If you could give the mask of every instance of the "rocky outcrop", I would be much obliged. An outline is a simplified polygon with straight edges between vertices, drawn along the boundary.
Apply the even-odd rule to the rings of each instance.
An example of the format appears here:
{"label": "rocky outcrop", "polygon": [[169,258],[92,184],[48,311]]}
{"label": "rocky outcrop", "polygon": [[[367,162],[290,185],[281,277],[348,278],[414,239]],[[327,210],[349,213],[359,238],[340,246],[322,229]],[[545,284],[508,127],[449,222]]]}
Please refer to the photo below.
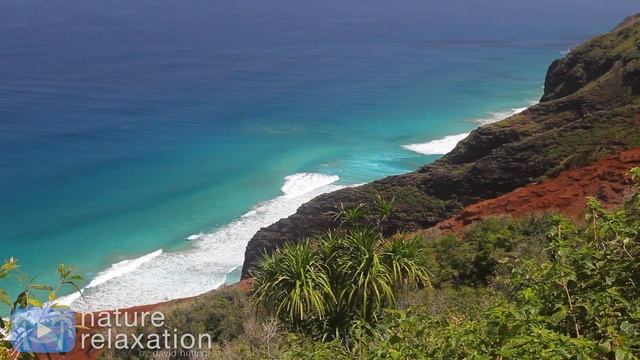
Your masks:
{"label": "rocky outcrop", "polygon": [[627,66],[633,59],[637,59],[637,50],[640,45],[636,36],[637,28],[640,21],[640,16],[634,15],[627,18],[609,34],[599,36],[571,50],[565,58],[554,61],[549,68],[546,78],[544,95],[542,101],[558,99],[577,92],[588,84],[612,70],[615,65],[620,65],[621,60]]}
{"label": "rocky outcrop", "polygon": [[354,188],[348,188],[320,196],[299,208],[297,213],[259,231],[250,241],[246,250],[242,276],[249,277],[249,271],[263,252],[269,252],[286,242],[299,240],[322,232],[333,226],[333,215],[340,205],[355,206],[360,203],[369,203],[377,193],[386,198],[396,197],[396,207],[386,230],[390,233],[402,230],[409,231],[432,226],[458,212],[464,207],[482,200],[496,197],[528,184],[555,176],[565,170],[588,164],[604,156],[640,146],[640,47],[640,22],[631,18],[608,34],[597,37],[575,48],[563,59],[557,60],[550,66],[545,82],[545,91],[540,103],[508,119],[476,129],[451,152],[435,162],[412,173],[390,177]]}

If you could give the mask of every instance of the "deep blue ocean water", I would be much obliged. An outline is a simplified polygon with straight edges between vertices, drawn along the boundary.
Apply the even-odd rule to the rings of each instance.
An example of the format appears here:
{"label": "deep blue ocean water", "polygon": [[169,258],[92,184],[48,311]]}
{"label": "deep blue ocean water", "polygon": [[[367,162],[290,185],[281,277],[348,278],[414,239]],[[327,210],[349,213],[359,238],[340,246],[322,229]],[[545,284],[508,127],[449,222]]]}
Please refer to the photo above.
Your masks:
{"label": "deep blue ocean water", "polygon": [[25,272],[51,282],[57,263],[75,264],[87,279],[89,304],[75,306],[95,308],[129,305],[197,294],[236,278],[246,242],[257,229],[295,211],[297,206],[322,192],[412,170],[440,156],[437,150],[425,155],[407,150],[403,145],[427,143],[429,148],[448,148],[449,144],[431,141],[469,132],[487,119],[498,119],[539,99],[547,65],[573,45],[609,29],[639,7],[630,0],[608,5],[592,1],[499,1],[446,3],[434,1],[242,1],[230,3],[219,1],[26,1],[0,3],[0,257],[17,256]]}

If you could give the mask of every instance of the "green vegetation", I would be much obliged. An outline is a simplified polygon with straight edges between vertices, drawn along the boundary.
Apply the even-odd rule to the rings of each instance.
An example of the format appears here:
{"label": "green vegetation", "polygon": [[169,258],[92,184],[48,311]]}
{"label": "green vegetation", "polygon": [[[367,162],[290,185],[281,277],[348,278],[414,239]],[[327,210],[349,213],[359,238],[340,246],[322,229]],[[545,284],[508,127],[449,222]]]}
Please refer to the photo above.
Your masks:
{"label": "green vegetation", "polygon": [[[0,268],[0,281],[13,280],[18,281],[22,287],[22,291],[13,299],[4,289],[0,288],[0,359],[8,359],[15,358],[16,354],[12,350],[10,342],[5,339],[5,332],[8,332],[11,327],[10,323],[2,318],[6,312],[13,314],[16,310],[25,308],[31,306],[41,307],[44,301],[52,302],[57,299],[57,295],[64,287],[70,287],[76,291],[80,290],[76,282],[83,280],[81,276],[75,273],[75,269],[61,264],[58,267],[58,280],[54,286],[35,283],[36,278],[32,278],[19,271],[19,265],[17,260],[13,258],[8,258]],[[35,358],[35,355],[25,354],[21,354],[21,359],[28,359]]]}
{"label": "green vegetation", "polygon": [[[262,259],[255,273],[254,295],[257,303],[270,315],[274,316],[290,329],[299,331],[320,339],[339,338],[346,340],[350,327],[361,322],[371,326],[379,317],[382,309],[394,305],[399,291],[430,283],[425,267],[418,264],[421,248],[418,238],[385,240],[376,228],[349,226],[345,230],[339,229],[316,239],[313,244],[309,241],[287,245]],[[376,222],[380,227],[390,210],[387,202],[379,202],[383,215]],[[354,211],[346,210],[344,217],[347,224],[354,223]]]}
{"label": "green vegetation", "polygon": [[[334,345],[332,357],[383,359],[409,358],[444,359],[637,359],[640,352],[640,260],[639,236],[640,232],[640,198],[637,194],[622,210],[606,211],[594,198],[588,201],[585,218],[586,226],[578,227],[559,215],[550,215],[521,220],[492,219],[478,224],[463,235],[462,244],[453,236],[438,237],[428,245],[430,255],[428,261],[434,265],[441,280],[437,289],[416,304],[405,309],[387,311],[373,331],[359,334],[358,347],[345,348],[336,356]],[[305,356],[316,357],[327,352],[328,344],[316,343],[304,349]],[[633,173],[636,180],[640,178],[640,172],[636,169]]]}
{"label": "green vegetation", "polygon": [[[400,234],[387,239],[381,236],[380,226],[385,226],[379,209],[375,217],[365,211],[367,203],[355,210],[343,209],[336,216],[340,224],[329,233],[308,241],[288,245],[262,258],[251,296],[229,289],[214,292],[192,303],[185,303],[168,312],[178,314],[173,324],[194,324],[212,316],[216,319],[206,331],[225,334],[209,352],[209,359],[619,359],[638,359],[640,350],[640,195],[634,195],[621,209],[606,210],[594,199],[587,200],[584,224],[576,224],[557,214],[539,214],[520,219],[493,218],[478,222],[459,235],[434,233]],[[630,174],[640,186],[640,170],[636,169]],[[110,355],[109,359],[136,358],[130,354],[119,356]],[[188,315],[191,308],[197,310],[196,315]]]}
{"label": "green vegetation", "polygon": [[[288,244],[262,259],[255,273],[256,278],[251,295],[235,288],[225,288],[199,297],[162,306],[158,309],[166,315],[165,327],[180,334],[209,334],[216,343],[207,353],[211,359],[635,359],[640,352],[640,195],[634,195],[621,209],[605,210],[595,198],[587,200],[584,225],[577,225],[557,214],[539,214],[520,219],[490,218],[469,227],[461,235],[429,233],[399,234],[389,238],[383,237],[394,203],[378,197],[356,208],[344,208],[335,215],[337,227],[324,235],[296,244]],[[75,286],[80,278],[62,264],[58,269],[59,280],[54,286],[42,285],[19,273],[17,261],[9,258],[0,268],[0,280],[13,279],[22,282],[24,290],[14,298],[0,289],[0,300],[8,312],[55,299],[62,286]],[[104,359],[150,359],[153,352],[115,350],[104,352]],[[115,330],[139,333],[159,333],[165,329],[145,328]],[[0,340],[0,358],[10,358],[10,344]],[[189,359],[189,353],[177,351],[172,359]],[[640,185],[640,168],[630,174]],[[11,325],[2,322],[3,330]]]}

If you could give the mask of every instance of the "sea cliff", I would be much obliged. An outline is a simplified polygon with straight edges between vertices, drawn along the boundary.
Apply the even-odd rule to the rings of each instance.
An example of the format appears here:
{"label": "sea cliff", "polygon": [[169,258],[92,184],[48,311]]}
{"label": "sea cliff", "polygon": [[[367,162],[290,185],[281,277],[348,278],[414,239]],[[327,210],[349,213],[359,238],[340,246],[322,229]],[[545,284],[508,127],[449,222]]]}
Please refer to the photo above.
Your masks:
{"label": "sea cliff", "polygon": [[285,243],[311,237],[335,225],[333,216],[340,206],[350,207],[369,203],[378,195],[389,199],[395,196],[395,211],[385,231],[391,233],[428,228],[457,213],[466,206],[502,195],[517,188],[555,176],[565,170],[590,164],[608,155],[640,146],[640,17],[636,15],[628,18],[609,33],[598,36],[571,50],[564,58],[554,61],[548,69],[541,102],[520,113],[502,121],[478,128],[458,144],[455,149],[442,158],[411,173],[389,177],[364,185],[321,195],[300,207],[295,214],[257,232],[250,241],[246,249],[242,277],[246,278],[262,253],[271,251]]}

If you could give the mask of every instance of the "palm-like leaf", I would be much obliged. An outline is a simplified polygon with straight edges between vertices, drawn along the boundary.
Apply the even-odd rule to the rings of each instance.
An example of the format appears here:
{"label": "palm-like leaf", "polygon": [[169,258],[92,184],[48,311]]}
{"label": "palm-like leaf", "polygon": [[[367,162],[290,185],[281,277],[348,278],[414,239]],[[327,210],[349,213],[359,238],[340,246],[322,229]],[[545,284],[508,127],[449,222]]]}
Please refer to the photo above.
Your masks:
{"label": "palm-like leaf", "polygon": [[392,277],[388,269],[381,260],[378,250],[379,240],[378,234],[370,229],[350,231],[345,238],[346,247],[344,256],[339,259],[340,263],[339,268],[341,272],[345,274],[348,281],[342,285],[346,286],[340,292],[340,299],[346,299],[347,306],[359,308],[360,316],[364,319],[369,319],[386,303],[394,303],[394,298]]}
{"label": "palm-like leaf", "polygon": [[383,221],[387,220],[391,214],[394,208],[395,196],[388,200],[384,198],[378,193],[374,199],[374,202],[380,217],[380,220]]}
{"label": "palm-like leaf", "polygon": [[410,239],[397,239],[387,242],[384,247],[382,255],[383,261],[391,270],[392,279],[396,287],[403,287],[409,285],[417,285],[422,284],[431,285],[429,275],[424,267],[417,263],[422,247],[420,243],[421,239],[418,237],[413,237]]}
{"label": "palm-like leaf", "polygon": [[[318,336],[317,330],[322,331],[322,338],[338,338],[355,320],[371,324],[383,307],[394,305],[396,292],[403,287],[421,284],[430,284],[427,272],[418,262],[421,247],[418,239],[385,242],[380,222],[377,227],[358,226],[359,221],[364,215],[364,204],[353,208],[343,208],[335,217],[343,222],[335,232],[329,232],[314,239],[313,246],[307,241],[297,244],[289,244],[269,255],[264,255],[253,274],[256,279],[253,287],[256,303],[285,322],[299,330]],[[389,216],[393,201],[384,201],[380,198],[380,210],[383,220]]]}
{"label": "palm-like leaf", "polygon": [[335,220],[340,221],[340,225],[345,225],[349,228],[354,227],[363,219],[366,214],[365,211],[365,204],[361,203],[354,207],[345,207],[344,204],[340,204],[340,209],[335,215]]}
{"label": "palm-like leaf", "polygon": [[254,286],[256,301],[278,317],[287,319],[295,324],[310,318],[324,319],[328,303],[335,300],[323,264],[307,242],[296,244],[288,244],[271,255],[264,256],[255,274],[256,282]]}

